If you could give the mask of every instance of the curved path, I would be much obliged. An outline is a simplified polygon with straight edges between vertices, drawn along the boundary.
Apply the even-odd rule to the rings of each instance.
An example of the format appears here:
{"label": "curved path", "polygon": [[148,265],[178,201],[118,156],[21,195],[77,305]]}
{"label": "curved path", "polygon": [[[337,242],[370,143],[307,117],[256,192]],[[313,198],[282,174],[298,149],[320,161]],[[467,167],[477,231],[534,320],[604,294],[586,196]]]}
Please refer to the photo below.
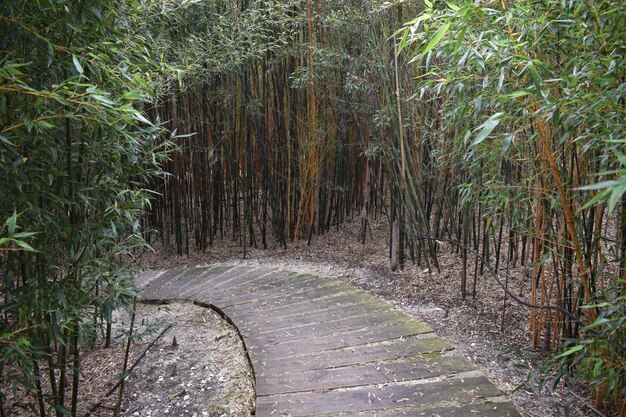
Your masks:
{"label": "curved path", "polygon": [[513,405],[482,373],[455,351],[453,346],[436,335],[425,325],[411,318],[375,297],[335,279],[263,267],[220,267],[174,269],[159,275],[149,273],[139,278],[138,285],[145,285],[142,298],[147,302],[186,300],[209,306],[219,311],[237,327],[244,341],[255,374],[257,417],[280,416],[442,416],[519,416]]}

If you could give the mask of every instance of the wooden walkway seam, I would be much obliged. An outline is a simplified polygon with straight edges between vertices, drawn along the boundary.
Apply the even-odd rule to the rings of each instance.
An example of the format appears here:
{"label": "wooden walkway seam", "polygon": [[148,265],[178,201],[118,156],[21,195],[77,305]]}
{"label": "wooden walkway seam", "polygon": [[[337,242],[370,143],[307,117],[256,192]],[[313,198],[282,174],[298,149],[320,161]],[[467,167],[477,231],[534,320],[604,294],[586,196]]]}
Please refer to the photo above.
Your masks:
{"label": "wooden walkway seam", "polygon": [[261,266],[243,267],[233,265],[198,268],[179,268],[159,273],[151,271],[137,278],[137,284],[143,286],[142,301],[156,303],[178,301],[189,301],[216,310],[234,326],[240,334],[254,373],[257,417],[395,416],[520,417],[512,402],[473,365],[423,323],[415,320],[374,296],[336,279]]}

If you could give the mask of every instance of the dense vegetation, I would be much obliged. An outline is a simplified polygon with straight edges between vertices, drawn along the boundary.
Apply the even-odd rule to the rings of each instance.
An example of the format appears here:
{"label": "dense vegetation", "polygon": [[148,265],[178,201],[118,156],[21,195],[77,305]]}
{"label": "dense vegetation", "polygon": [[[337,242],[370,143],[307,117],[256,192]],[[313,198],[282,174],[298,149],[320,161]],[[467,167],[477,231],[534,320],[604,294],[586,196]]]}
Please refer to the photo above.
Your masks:
{"label": "dense vegetation", "polygon": [[[536,2],[500,2],[486,6],[470,2],[436,5],[427,1],[424,11],[406,25],[400,45],[413,51],[419,77],[415,85],[423,111],[430,108],[430,115],[417,124],[423,134],[420,143],[431,156],[433,173],[443,172],[446,184],[456,191],[448,196],[438,178],[429,174],[420,189],[444,190],[434,204],[449,215],[443,221],[451,233],[489,258],[489,235],[493,235],[496,270],[499,264],[503,230],[508,231],[506,266],[519,260],[526,268],[532,284],[529,303],[542,306],[557,306],[564,310],[531,309],[529,328],[532,346],[557,346],[565,339],[568,349],[556,358],[559,376],[586,378],[595,387],[596,405],[613,400],[622,416],[626,411],[626,331],[624,326],[626,309],[626,212],[625,97],[626,7],[623,2],[604,1]],[[562,310],[584,318],[581,324],[572,319]]]}
{"label": "dense vegetation", "polygon": [[[95,338],[115,307],[129,303],[134,294],[125,256],[148,234],[141,219],[152,190],[157,192],[145,219],[161,240],[180,254],[206,250],[217,238],[237,238],[244,248],[281,246],[322,233],[349,217],[360,216],[364,241],[370,216],[386,216],[398,242],[399,264],[407,259],[436,269],[439,247],[432,238],[456,242],[464,264],[459,290],[463,296],[476,294],[477,273],[492,266],[506,284],[510,268],[521,264],[532,291],[509,290],[532,305],[529,327],[532,347],[558,351],[553,362],[559,380],[585,380],[594,387],[596,403],[626,412],[626,362],[624,321],[626,316],[626,172],[624,106],[625,5],[609,0],[453,2],[402,3],[367,0],[277,1],[12,1],[0,5],[0,214],[7,221],[0,235],[3,301],[0,337],[2,379],[31,388],[42,416],[48,407],[75,412],[80,345]],[[41,373],[49,373],[50,387],[40,385]],[[168,160],[172,141],[180,148]],[[71,374],[74,388],[65,390]]]}
{"label": "dense vegetation", "polygon": [[[126,1],[102,0],[85,2],[65,1],[7,1],[0,5],[0,211],[3,225],[0,231],[0,259],[2,296],[0,326],[0,376],[5,390],[20,385],[31,389],[38,408],[32,412],[44,416],[52,409],[58,415],[77,412],[81,344],[88,343],[98,337],[113,310],[132,301],[134,290],[124,255],[134,248],[145,244],[141,236],[140,217],[149,200],[148,182],[162,173],[160,165],[170,145],[160,139],[161,129],[146,118],[143,105],[158,94],[169,72],[150,51],[149,39],[144,36],[149,19],[158,20],[159,10]],[[0,395],[0,415],[6,415],[2,402]],[[48,383],[41,383],[44,372]]]}

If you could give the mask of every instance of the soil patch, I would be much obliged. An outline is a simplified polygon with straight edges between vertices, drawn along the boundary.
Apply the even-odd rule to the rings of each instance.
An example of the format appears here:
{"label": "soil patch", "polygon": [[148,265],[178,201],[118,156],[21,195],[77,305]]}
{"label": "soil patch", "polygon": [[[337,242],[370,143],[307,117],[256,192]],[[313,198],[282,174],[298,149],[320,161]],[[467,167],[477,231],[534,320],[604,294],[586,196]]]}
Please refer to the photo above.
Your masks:
{"label": "soil patch", "polygon": [[[157,337],[163,330],[167,329],[146,354],[126,381],[121,416],[249,417],[254,409],[254,391],[252,373],[241,341],[236,330],[212,310],[189,303],[177,303],[168,305],[138,305],[136,317],[137,332],[131,347],[129,364],[133,363]],[[81,361],[82,371],[79,400],[79,415],[84,415],[94,404],[102,403],[91,415],[109,417],[113,414],[118,391],[108,397],[104,396],[118,380],[121,372],[127,341],[125,334],[129,327],[130,315],[126,312],[117,312],[113,327],[115,338],[110,348],[99,345],[83,352]],[[7,397],[6,408],[11,416],[34,416],[34,401],[21,391]]]}

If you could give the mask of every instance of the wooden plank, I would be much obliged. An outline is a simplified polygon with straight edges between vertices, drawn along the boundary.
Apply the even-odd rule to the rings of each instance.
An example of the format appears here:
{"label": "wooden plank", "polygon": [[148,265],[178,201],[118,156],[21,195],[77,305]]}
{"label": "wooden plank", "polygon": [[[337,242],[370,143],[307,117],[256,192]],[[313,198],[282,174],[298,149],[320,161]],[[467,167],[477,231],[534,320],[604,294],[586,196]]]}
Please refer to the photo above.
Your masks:
{"label": "wooden plank", "polygon": [[476,368],[464,358],[458,355],[448,355],[418,360],[414,359],[408,360],[404,359],[383,363],[360,363],[350,366],[304,371],[292,374],[275,376],[260,374],[256,375],[256,391],[259,396],[341,388],[348,388],[360,386],[399,382],[442,376],[447,376],[462,372],[474,371]]}
{"label": "wooden plank", "polygon": [[346,348],[365,344],[397,339],[421,334],[425,334],[433,332],[429,328],[421,323],[412,321],[399,321],[392,325],[386,324],[379,326],[370,326],[364,329],[345,333],[335,332],[326,336],[316,336],[308,338],[297,339],[282,343],[267,345],[261,345],[249,344],[249,353],[251,357],[255,357],[261,352],[267,352],[278,357],[288,358],[304,354],[334,349]]}
{"label": "wooden plank", "polygon": [[221,267],[214,267],[207,271],[203,274],[194,276],[193,279],[185,280],[185,282],[180,284],[178,288],[178,292],[177,296],[183,299],[187,298],[187,293],[188,289],[194,286],[201,284],[205,284],[208,282],[218,278],[222,274],[233,269],[234,268],[225,266]]}
{"label": "wooden plank", "polygon": [[198,292],[204,289],[213,287],[223,280],[227,280],[240,275],[253,269],[249,267],[234,267],[228,269],[217,275],[213,277],[209,280],[201,280],[195,281],[195,285],[188,287],[185,292],[180,294],[186,298],[190,298],[194,296]]}
{"label": "wooden plank", "polygon": [[239,320],[243,323],[243,329],[248,330],[254,330],[262,332],[269,328],[275,330],[287,329],[287,328],[336,320],[337,317],[347,318],[348,317],[360,316],[372,310],[379,311],[392,311],[393,309],[389,304],[382,302],[373,303],[368,301],[366,302],[359,302],[345,306],[333,306],[323,309],[310,309],[305,312],[286,317],[278,318],[268,317],[264,315],[255,320],[245,321]]}
{"label": "wooden plank", "polygon": [[213,267],[201,274],[193,276],[193,278],[189,279],[182,285],[177,288],[177,298],[182,299],[186,299],[189,289],[200,284],[204,283],[208,283],[219,278],[223,274],[233,269],[232,267],[228,266],[221,266],[217,267]]}
{"label": "wooden plank", "polygon": [[311,299],[308,303],[287,304],[283,304],[266,309],[258,308],[251,312],[246,312],[232,311],[232,316],[236,317],[242,321],[251,321],[260,317],[281,319],[303,314],[308,314],[320,310],[324,310],[336,307],[349,306],[357,303],[366,302],[377,303],[381,300],[365,292],[353,292],[338,292],[323,298]]}
{"label": "wooden plank", "polygon": [[[257,347],[263,349],[272,346],[294,346],[296,343],[304,346],[317,346],[321,344],[333,343],[337,344],[345,342],[352,343],[358,340],[364,340],[375,334],[380,334],[401,332],[409,324],[402,318],[394,320],[380,323],[360,325],[349,329],[334,329],[326,334],[313,333],[292,337],[278,336],[267,338],[255,338],[254,333],[248,333],[247,336],[251,346]],[[395,336],[391,336],[388,338],[395,338]]]}
{"label": "wooden plank", "polygon": [[371,313],[358,317],[339,318],[321,323],[274,331],[270,328],[263,332],[257,331],[250,331],[246,332],[241,325],[242,333],[246,339],[259,344],[267,344],[276,341],[281,341],[283,342],[294,339],[301,339],[312,335],[316,337],[324,336],[337,333],[353,331],[359,329],[366,328],[371,325],[387,323],[395,323],[407,320],[406,316],[399,312],[393,311],[376,313]]}
{"label": "wooden plank", "polygon": [[251,358],[257,375],[278,375],[298,373],[304,371],[331,368],[385,360],[392,360],[422,354],[452,350],[453,346],[439,337],[432,337],[422,338],[418,336],[411,338],[396,340],[389,343],[380,343],[361,345],[349,348],[324,351],[288,358],[277,358],[271,355],[257,355]]}
{"label": "wooden plank", "polygon": [[210,268],[190,268],[165,283],[157,290],[151,293],[150,297],[154,299],[166,299],[170,300],[177,299],[181,299],[179,295],[180,291],[180,288],[189,282],[199,278],[206,272],[210,270]]}
{"label": "wooden plank", "polygon": [[276,289],[287,290],[289,289],[293,291],[300,290],[304,288],[318,288],[324,286],[332,286],[336,287],[337,283],[330,281],[322,280],[318,277],[312,275],[295,273],[293,272],[280,271],[273,276],[269,277],[261,282],[250,285],[244,288],[238,287],[222,292],[217,293],[227,295],[230,293],[249,293],[261,291],[275,291]]}
{"label": "wooden plank", "polygon": [[147,299],[151,299],[151,294],[157,291],[168,282],[189,269],[185,268],[176,268],[166,272],[160,276],[149,283],[143,290],[142,294],[142,298]]}
{"label": "wooden plank", "polygon": [[214,287],[221,284],[221,283],[231,281],[229,280],[235,279],[248,274],[252,272],[256,269],[255,267],[241,266],[237,266],[230,269],[222,274],[211,281],[212,286]]}
{"label": "wooden plank", "polygon": [[473,400],[468,404],[449,404],[443,407],[421,406],[420,405],[403,407],[365,412],[342,412],[338,415],[345,417],[438,417],[521,417],[513,404],[502,397],[480,400]]}
{"label": "wooden plank", "polygon": [[[473,366],[459,355],[445,353],[454,347],[433,334],[429,328],[373,296],[334,279],[261,267],[226,267],[170,270],[148,283],[143,296],[155,299],[189,299],[213,304],[223,310],[238,327],[243,336],[256,374],[257,416],[302,416],[369,415],[395,417],[402,415],[425,415],[429,412],[445,415],[472,416],[477,412],[489,417],[510,416],[519,417],[514,408]],[[495,397],[496,407],[483,400],[489,396]]]}
{"label": "wooden plank", "polygon": [[294,290],[293,287],[289,287],[283,292],[269,296],[265,299],[261,300],[257,303],[243,305],[231,308],[232,304],[223,306],[229,308],[232,313],[238,315],[257,312],[281,306],[283,307],[294,306],[309,302],[313,299],[323,299],[333,297],[338,293],[349,294],[355,294],[360,291],[354,288],[345,290],[340,286],[327,287],[313,287],[315,288],[305,287]]}
{"label": "wooden plank", "polygon": [[291,322],[285,321],[278,326],[271,322],[264,322],[251,324],[246,323],[239,327],[243,334],[253,333],[257,336],[262,337],[268,334],[283,334],[291,336],[293,331],[297,331],[301,328],[308,328],[315,329],[315,334],[320,335],[328,329],[330,331],[345,330],[350,331],[356,327],[352,323],[358,323],[358,325],[379,323],[381,319],[388,317],[390,321],[403,317],[402,313],[392,309],[382,310],[358,308],[347,312],[341,310],[340,314],[328,314],[320,313],[310,316],[312,317],[301,316],[294,318]]}
{"label": "wooden plank", "polygon": [[[521,417],[520,413],[516,410],[514,405],[510,401],[500,402],[496,402],[493,401],[480,403],[474,402],[459,407],[451,406],[417,410],[414,415],[419,417],[420,416],[430,417],[434,416],[467,417]],[[403,417],[407,417],[406,413],[396,413],[395,417]],[[391,415],[387,417],[394,417],[394,415]]]}
{"label": "wooden plank", "polygon": [[265,278],[269,274],[282,274],[284,275],[289,273],[289,271],[276,271],[275,269],[264,267],[258,267],[260,268],[255,268],[238,276],[233,275],[232,279],[226,280],[221,280],[214,285],[214,290],[217,291],[243,285],[250,287],[256,282]]}
{"label": "wooden plank", "polygon": [[[291,273],[292,275],[284,277],[278,275],[276,280],[267,284],[262,288],[255,288],[237,287],[226,291],[206,293],[212,303],[226,307],[231,305],[244,304],[259,300],[259,302],[265,302],[275,300],[281,300],[298,295],[314,288],[325,288],[332,289],[336,288],[336,284],[332,283],[320,283],[317,277],[311,276],[296,279],[295,273]],[[203,297],[205,293],[199,293],[196,297]]]}
{"label": "wooden plank", "polygon": [[151,282],[168,271],[160,270],[148,270],[136,276],[135,275],[134,284],[139,288],[145,287]]}
{"label": "wooden plank", "polygon": [[352,389],[286,394],[282,395],[260,396],[257,399],[256,417],[263,417],[288,415],[292,417],[321,415],[326,414],[336,415],[344,411],[355,412],[395,408],[399,406],[406,407],[414,405],[429,405],[433,408],[439,407],[446,408],[442,403],[453,402],[466,403],[488,397],[497,397],[503,394],[483,376],[459,379],[449,379],[426,383],[404,384],[396,384],[359,387]]}

